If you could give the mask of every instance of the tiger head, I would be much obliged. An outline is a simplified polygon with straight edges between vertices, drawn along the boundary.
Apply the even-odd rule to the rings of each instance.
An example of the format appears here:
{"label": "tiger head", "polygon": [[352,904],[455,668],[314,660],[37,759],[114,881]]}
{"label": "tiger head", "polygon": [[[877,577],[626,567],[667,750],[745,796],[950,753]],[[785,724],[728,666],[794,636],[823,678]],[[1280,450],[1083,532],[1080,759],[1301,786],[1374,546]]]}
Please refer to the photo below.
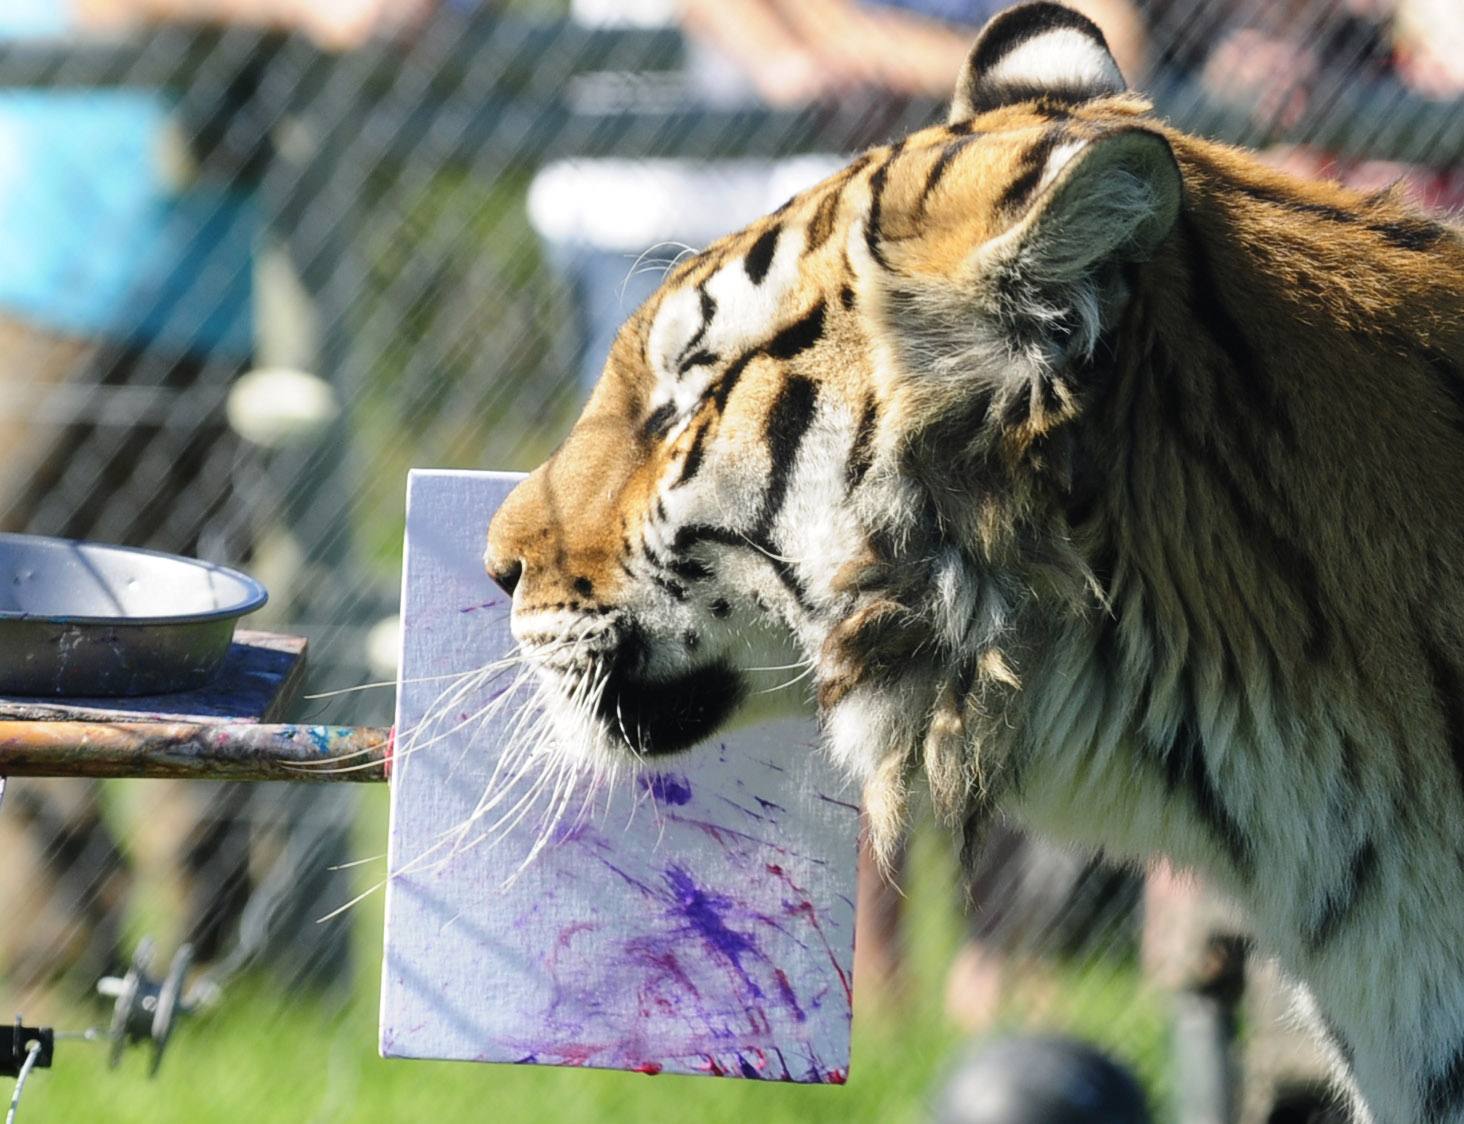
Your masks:
{"label": "tiger head", "polygon": [[[623,327],[585,410],[561,448],[514,491],[492,522],[485,565],[513,600],[512,633],[576,728],[564,742],[598,761],[667,755],[698,743],[758,702],[814,700],[831,752],[863,780],[876,823],[897,821],[905,776],[921,761],[950,808],[963,807],[982,782],[969,751],[971,707],[994,713],[1021,677],[1022,650],[1046,614],[1086,613],[1095,603],[1089,567],[1071,532],[1077,493],[1069,436],[1103,381],[1107,333],[1123,313],[1136,269],[1170,236],[1180,205],[1181,177],[1164,131],[1126,86],[1097,26],[1064,6],[1036,2],[1000,15],[980,34],[957,86],[949,121],[868,153],[764,219],[682,263]],[[810,682],[770,692],[804,668]]]}

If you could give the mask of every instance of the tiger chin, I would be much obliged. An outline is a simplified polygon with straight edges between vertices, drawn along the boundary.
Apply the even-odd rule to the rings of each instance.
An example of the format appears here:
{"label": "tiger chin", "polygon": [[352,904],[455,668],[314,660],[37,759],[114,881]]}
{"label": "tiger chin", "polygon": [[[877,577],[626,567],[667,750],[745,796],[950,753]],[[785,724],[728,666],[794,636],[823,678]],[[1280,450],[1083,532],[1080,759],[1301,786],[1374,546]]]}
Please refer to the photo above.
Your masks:
{"label": "tiger chin", "polygon": [[997,808],[1047,833],[1139,859],[1164,854],[1229,890],[1248,910],[1262,940],[1307,988],[1361,1121],[1464,1122],[1464,246],[1457,230],[1414,214],[1398,199],[1294,180],[1237,151],[1172,130],[1124,82],[1097,27],[1068,8],[1037,2],[1000,14],[981,32],[957,85],[948,122],[865,154],[769,216],[679,265],[622,330],[586,409],[561,448],[514,492],[492,522],[486,566],[512,596],[514,637],[602,758],[628,761],[683,750],[759,704],[815,707],[829,752],[862,781],[877,844],[888,851],[901,832],[908,784],[922,777],[938,809],[972,846]]}

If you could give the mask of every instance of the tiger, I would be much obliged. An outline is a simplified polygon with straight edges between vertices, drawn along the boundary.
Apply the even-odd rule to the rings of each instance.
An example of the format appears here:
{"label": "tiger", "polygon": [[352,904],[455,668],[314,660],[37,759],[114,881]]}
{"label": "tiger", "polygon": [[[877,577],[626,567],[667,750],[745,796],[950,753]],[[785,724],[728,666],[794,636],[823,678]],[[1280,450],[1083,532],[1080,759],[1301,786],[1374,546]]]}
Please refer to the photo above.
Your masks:
{"label": "tiger", "polygon": [[[920,794],[971,855],[996,815],[1139,864],[1162,855],[1229,893],[1301,988],[1359,1122],[1464,1122],[1464,468],[1464,238],[1456,225],[1414,212],[1395,190],[1370,195],[1273,171],[1253,154],[1177,131],[1126,83],[1098,27],[1069,7],[1038,1],[1002,11],[981,30],[958,79],[947,121],[870,151],[761,220],[677,264],[622,328],[584,410],[557,451],[517,486],[489,523],[485,568],[511,598],[511,628],[579,766],[655,764],[772,705],[813,710],[825,751],[860,784],[875,849],[890,855]],[[807,684],[783,692],[760,689],[767,665],[804,668]]]}

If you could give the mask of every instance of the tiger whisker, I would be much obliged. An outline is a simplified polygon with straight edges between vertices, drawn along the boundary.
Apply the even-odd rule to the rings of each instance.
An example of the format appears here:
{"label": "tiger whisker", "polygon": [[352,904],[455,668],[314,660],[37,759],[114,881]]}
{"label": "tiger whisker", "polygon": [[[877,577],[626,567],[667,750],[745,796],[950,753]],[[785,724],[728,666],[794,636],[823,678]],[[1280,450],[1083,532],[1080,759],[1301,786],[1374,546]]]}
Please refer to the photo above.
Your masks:
{"label": "tiger whisker", "polygon": [[561,757],[552,768],[557,775],[549,800],[548,815],[537,833],[535,841],[515,871],[501,886],[505,889],[510,887],[529,867],[556,833],[569,799],[573,794],[578,777],[577,771],[568,759]]}
{"label": "tiger whisker", "polygon": [[375,681],[349,687],[304,694],[300,698],[304,700],[320,700],[368,690],[453,679],[469,673],[461,672],[436,675]]}
{"label": "tiger whisker", "polygon": [[370,857],[333,864],[326,867],[327,871],[332,872],[341,871],[358,867],[385,860],[388,856],[385,852]]}
{"label": "tiger whisker", "polygon": [[[287,763],[286,767],[316,775],[335,775],[380,768],[382,763],[375,758],[357,764],[340,766],[335,763],[374,753],[387,743],[379,743],[365,749],[327,761]],[[425,741],[421,741],[419,733],[415,733],[406,744],[393,747],[390,758],[395,766],[418,751],[439,743],[470,724],[480,716],[500,705],[501,695],[495,697],[487,706],[472,715],[463,717],[457,724]],[[419,732],[437,723],[437,719],[433,719],[429,724],[426,720],[413,729]]]}
{"label": "tiger whisker", "polygon": [[[691,247],[679,242],[668,240],[664,240],[648,247],[640,253],[632,263],[629,271],[620,284],[617,293],[617,301],[624,301],[626,287],[630,279],[634,276],[650,254],[664,246],[672,246],[679,247],[684,252],[695,252]],[[678,254],[667,266],[668,269],[682,255]]]}
{"label": "tiger whisker", "polygon": [[[557,836],[574,793],[584,776],[573,759],[562,754],[555,754],[554,770],[560,774],[550,798],[548,813],[539,830],[535,841],[515,872],[504,885],[510,885],[528,868],[549,842]],[[570,709],[592,714],[608,683],[608,674],[600,671],[593,675],[582,678],[570,698]]]}
{"label": "tiger whisker", "polygon": [[739,670],[746,672],[769,672],[784,671],[807,667],[810,662],[806,659],[801,659],[790,664],[759,667],[752,667],[740,668]]}
{"label": "tiger whisker", "polygon": [[816,669],[816,664],[810,663],[802,673],[780,684],[758,690],[755,694],[767,694],[786,689],[795,685],[812,675]]}
{"label": "tiger whisker", "polygon": [[323,924],[341,915],[381,890],[387,885],[388,879],[382,879],[374,884],[345,903],[315,920],[315,924]]}

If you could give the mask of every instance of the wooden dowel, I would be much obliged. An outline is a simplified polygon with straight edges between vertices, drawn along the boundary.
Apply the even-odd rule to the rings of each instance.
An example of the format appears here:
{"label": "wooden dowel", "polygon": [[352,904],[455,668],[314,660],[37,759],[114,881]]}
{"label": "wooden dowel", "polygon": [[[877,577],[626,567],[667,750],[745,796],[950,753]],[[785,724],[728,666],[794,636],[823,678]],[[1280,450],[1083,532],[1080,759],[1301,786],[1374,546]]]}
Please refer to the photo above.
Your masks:
{"label": "wooden dowel", "polygon": [[111,778],[170,778],[243,781],[382,781],[386,779],[391,733],[390,728],[276,724],[113,723],[45,721],[0,721],[0,775]]}

